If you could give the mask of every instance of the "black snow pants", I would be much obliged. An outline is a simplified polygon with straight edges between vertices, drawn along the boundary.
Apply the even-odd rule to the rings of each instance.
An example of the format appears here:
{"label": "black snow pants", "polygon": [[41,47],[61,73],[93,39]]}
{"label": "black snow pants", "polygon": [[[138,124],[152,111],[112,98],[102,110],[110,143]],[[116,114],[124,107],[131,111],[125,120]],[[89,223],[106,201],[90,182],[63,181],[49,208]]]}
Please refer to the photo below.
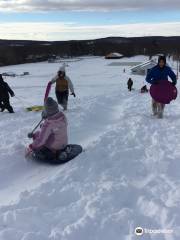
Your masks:
{"label": "black snow pants", "polygon": [[58,105],[59,104],[64,108],[62,109],[67,110],[68,100],[69,95],[69,91],[68,90],[63,92],[56,91],[56,96],[58,101]]}
{"label": "black snow pants", "polygon": [[47,162],[52,161],[56,159],[56,153],[55,155],[52,151],[45,147],[44,147],[40,150],[35,150],[34,152],[34,156],[35,160],[40,161]]}
{"label": "black snow pants", "polygon": [[11,105],[10,104],[9,98],[0,98],[0,106],[2,113],[6,108],[10,113],[14,113],[14,111]]}
{"label": "black snow pants", "polygon": [[132,91],[133,84],[129,83],[131,84],[128,84],[128,90],[131,91]]}
{"label": "black snow pants", "polygon": [[35,150],[33,154],[34,161],[35,159],[36,161],[45,163],[54,165],[59,164],[63,164],[69,161],[71,159],[68,159],[66,154],[63,153],[66,151],[66,148],[63,149],[58,151],[55,153],[54,153],[49,149],[45,147],[43,147],[43,148],[39,150]]}

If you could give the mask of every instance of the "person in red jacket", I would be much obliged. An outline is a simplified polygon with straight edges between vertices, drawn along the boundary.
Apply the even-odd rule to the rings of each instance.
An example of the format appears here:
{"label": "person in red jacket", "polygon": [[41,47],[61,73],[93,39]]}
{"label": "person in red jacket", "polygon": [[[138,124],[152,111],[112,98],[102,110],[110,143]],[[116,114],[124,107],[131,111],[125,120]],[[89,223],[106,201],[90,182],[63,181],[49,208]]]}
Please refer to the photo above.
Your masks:
{"label": "person in red jacket", "polygon": [[9,95],[11,95],[11,97],[14,97],[15,95],[11,88],[9,86],[3,79],[2,75],[0,73],[0,104],[1,112],[3,112],[6,108],[9,112],[10,113],[14,113],[14,111],[11,105],[10,106]]}

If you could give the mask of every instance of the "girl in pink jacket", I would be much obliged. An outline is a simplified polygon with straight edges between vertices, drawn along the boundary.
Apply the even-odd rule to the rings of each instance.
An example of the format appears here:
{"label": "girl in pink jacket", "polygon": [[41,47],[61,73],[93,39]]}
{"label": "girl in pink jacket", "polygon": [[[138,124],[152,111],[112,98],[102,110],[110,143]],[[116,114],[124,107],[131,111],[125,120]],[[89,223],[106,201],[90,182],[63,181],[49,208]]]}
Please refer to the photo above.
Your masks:
{"label": "girl in pink jacket", "polygon": [[45,104],[45,109],[43,113],[44,122],[41,126],[41,130],[32,135],[33,141],[33,142],[29,147],[29,151],[28,155],[31,154],[33,158],[44,161],[52,159],[56,159],[56,158],[61,150],[62,150],[66,147],[68,143],[67,128],[67,120],[64,114],[65,113],[60,112],[56,101],[49,97],[46,101]]}

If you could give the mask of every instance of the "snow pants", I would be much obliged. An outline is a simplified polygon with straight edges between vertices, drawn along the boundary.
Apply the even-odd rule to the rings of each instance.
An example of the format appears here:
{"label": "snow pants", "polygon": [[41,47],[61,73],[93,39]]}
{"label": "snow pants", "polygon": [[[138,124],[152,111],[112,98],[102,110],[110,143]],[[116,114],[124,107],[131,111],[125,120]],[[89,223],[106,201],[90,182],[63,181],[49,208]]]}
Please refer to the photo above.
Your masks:
{"label": "snow pants", "polygon": [[131,91],[132,91],[133,84],[128,84],[128,90]]}
{"label": "snow pants", "polygon": [[36,159],[34,160],[46,162],[48,159],[48,161],[56,159],[56,154],[52,152],[52,151],[45,147],[44,147],[40,150],[35,150],[33,154],[33,157]]}
{"label": "snow pants", "polygon": [[165,105],[165,104],[160,103],[156,102],[153,98],[152,100],[152,107],[153,115],[158,117],[159,118],[163,118],[164,111]]}
{"label": "snow pants", "polygon": [[68,100],[69,95],[69,91],[68,90],[63,92],[57,91],[56,90],[56,95],[58,103],[59,104],[63,107],[64,110],[67,110]]}
{"label": "snow pants", "polygon": [[[50,164],[54,165],[59,164],[63,164],[69,161],[79,154],[81,153],[79,152],[77,152],[78,154],[76,155],[76,151],[71,153],[72,152],[68,152],[68,146],[72,146],[70,145],[69,145],[63,149],[58,151],[55,153],[53,152],[49,149],[45,147],[42,148],[42,149],[34,151],[32,156],[34,160],[41,162]],[[78,151],[80,150],[78,149],[77,149]]]}
{"label": "snow pants", "polygon": [[9,98],[3,98],[1,99],[0,100],[0,107],[2,112],[6,109],[11,113],[15,112],[14,111],[11,105],[10,104]]}

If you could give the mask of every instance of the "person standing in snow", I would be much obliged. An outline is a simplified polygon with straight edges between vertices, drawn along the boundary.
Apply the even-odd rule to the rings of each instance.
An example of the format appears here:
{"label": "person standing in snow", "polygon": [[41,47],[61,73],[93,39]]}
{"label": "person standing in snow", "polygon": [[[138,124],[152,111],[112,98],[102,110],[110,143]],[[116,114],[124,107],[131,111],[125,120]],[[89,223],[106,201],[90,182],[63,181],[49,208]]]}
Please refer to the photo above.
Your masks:
{"label": "person standing in snow", "polygon": [[46,100],[44,107],[45,109],[42,114],[44,121],[42,125],[41,126],[40,131],[38,131],[33,134],[28,135],[28,137],[33,139],[33,143],[29,145],[29,146],[26,151],[26,157],[31,158],[31,157],[38,160],[43,161],[54,160],[57,158],[59,151],[63,150],[67,145],[68,144],[67,125],[67,121],[66,117],[64,113],[60,112],[58,107],[58,103],[55,101],[50,97]]}
{"label": "person standing in snow", "polygon": [[11,97],[14,97],[15,95],[11,88],[9,86],[3,79],[2,75],[0,73],[0,104],[1,112],[3,112],[6,108],[9,112],[10,113],[14,113],[14,111],[11,105],[10,106],[9,95],[11,95]]}
{"label": "person standing in snow", "polygon": [[133,83],[133,82],[131,78],[130,77],[127,83],[128,89],[130,91],[132,91]]}
{"label": "person standing in snow", "polygon": [[68,104],[69,90],[71,91],[71,96],[72,94],[75,98],[76,96],[74,91],[74,87],[69,77],[66,75],[65,66],[62,66],[59,70],[57,75],[51,80],[51,84],[57,83],[56,84],[56,95],[58,103],[63,107],[64,111],[68,110],[67,109]]}
{"label": "person standing in snow", "polygon": [[[158,60],[158,64],[149,71],[146,78],[146,81],[151,84],[159,84],[161,80],[162,81],[168,81],[168,77],[170,77],[174,86],[177,84],[177,78],[175,74],[170,67],[166,65],[166,57],[164,56],[160,56]],[[152,99],[152,107],[153,115],[158,117],[159,118],[163,118],[164,108],[165,108],[165,104],[159,103]]]}

